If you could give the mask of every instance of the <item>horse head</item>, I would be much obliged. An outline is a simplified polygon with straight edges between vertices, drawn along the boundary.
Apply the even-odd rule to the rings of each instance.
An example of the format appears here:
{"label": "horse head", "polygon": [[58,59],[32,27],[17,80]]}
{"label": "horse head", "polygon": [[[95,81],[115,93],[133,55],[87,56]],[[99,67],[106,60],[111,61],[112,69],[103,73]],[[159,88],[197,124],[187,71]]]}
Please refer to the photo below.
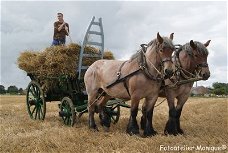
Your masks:
{"label": "horse head", "polygon": [[193,64],[193,67],[199,74],[201,78],[202,76],[203,80],[207,80],[210,76],[210,73],[207,61],[208,53],[207,47],[209,46],[211,40],[209,40],[204,44],[201,43],[196,41],[191,40],[190,43],[190,45],[192,49],[191,59]]}
{"label": "horse head", "polygon": [[173,63],[171,57],[173,52],[175,48],[172,42],[173,38],[173,34],[175,33],[171,33],[169,38],[167,37],[161,37],[159,33],[157,33],[156,46],[156,51],[160,58],[162,67],[163,67],[164,74],[168,77],[170,77],[172,76],[174,71],[173,67]]}

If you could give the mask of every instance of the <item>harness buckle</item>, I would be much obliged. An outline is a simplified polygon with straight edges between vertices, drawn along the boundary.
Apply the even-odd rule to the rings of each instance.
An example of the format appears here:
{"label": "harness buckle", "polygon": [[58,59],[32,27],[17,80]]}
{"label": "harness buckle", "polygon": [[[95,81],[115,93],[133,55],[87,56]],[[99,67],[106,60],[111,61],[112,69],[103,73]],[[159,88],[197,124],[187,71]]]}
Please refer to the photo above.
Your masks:
{"label": "harness buckle", "polygon": [[118,73],[117,71],[117,76],[118,78],[121,74],[120,70]]}
{"label": "harness buckle", "polygon": [[147,44],[142,44],[140,45],[144,53],[145,53],[148,46]]}

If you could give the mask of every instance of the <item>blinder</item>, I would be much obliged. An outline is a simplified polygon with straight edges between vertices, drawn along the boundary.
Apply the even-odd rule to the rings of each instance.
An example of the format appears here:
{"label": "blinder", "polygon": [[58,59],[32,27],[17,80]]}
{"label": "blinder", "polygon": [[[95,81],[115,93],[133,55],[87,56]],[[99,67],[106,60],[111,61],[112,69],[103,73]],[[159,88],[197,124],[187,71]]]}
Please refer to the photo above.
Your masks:
{"label": "blinder", "polygon": [[148,45],[146,44],[142,44],[140,45],[144,53],[146,53],[146,52]]}
{"label": "blinder", "polygon": [[173,63],[172,59],[169,57],[167,58],[162,59],[161,63],[163,64],[163,63],[171,61],[169,62]]}
{"label": "blinder", "polygon": [[201,63],[196,65],[197,68],[202,67],[208,67],[208,64],[206,63]]}

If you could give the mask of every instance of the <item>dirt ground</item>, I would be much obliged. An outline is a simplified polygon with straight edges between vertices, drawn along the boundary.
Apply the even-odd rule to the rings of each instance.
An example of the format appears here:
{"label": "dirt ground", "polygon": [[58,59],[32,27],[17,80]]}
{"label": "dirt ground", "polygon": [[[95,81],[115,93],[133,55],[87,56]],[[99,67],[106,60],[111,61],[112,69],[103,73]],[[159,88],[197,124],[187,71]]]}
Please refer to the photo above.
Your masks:
{"label": "dirt ground", "polygon": [[[175,136],[166,136],[162,134],[168,117],[168,110],[166,101],[156,108],[155,107],[153,125],[159,134],[153,137],[147,138],[143,138],[139,136],[128,136],[125,132],[129,116],[129,110],[121,107],[121,116],[119,122],[111,127],[109,132],[105,132],[99,124],[98,115],[96,115],[96,122],[100,132],[93,132],[88,129],[87,121],[88,115],[86,114],[82,116],[79,123],[73,127],[68,127],[64,125],[61,119],[58,115],[58,102],[47,103],[47,113],[44,121],[31,120],[28,115],[25,103],[25,96],[0,96],[0,103],[0,152],[4,153],[9,152],[22,153],[33,152],[59,152],[63,153],[68,152],[86,152],[90,153],[97,152],[134,153],[142,152],[144,153],[149,152],[153,153],[162,152],[180,152],[180,148],[184,152],[207,152],[219,149],[219,152],[228,152],[228,138],[227,124],[228,116],[228,100],[225,98],[190,98],[184,108],[181,120],[182,129],[185,131],[185,135]],[[139,111],[138,118],[138,122],[141,115]],[[162,98],[157,101],[160,102]],[[179,147],[179,151],[174,151],[178,149]]]}

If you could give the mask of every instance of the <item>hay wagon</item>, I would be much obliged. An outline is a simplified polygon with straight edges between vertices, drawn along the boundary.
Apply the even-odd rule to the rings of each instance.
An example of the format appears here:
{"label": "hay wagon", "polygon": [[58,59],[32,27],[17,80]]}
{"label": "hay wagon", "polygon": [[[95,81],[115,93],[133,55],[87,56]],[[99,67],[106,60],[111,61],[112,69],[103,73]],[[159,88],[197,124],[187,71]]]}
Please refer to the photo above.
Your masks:
{"label": "hay wagon", "polygon": [[[88,111],[88,97],[86,93],[83,78],[84,74],[88,67],[83,65],[83,57],[101,59],[103,58],[104,48],[104,37],[102,24],[102,20],[103,19],[99,18],[98,22],[95,22],[95,17],[93,17],[88,28],[81,48],[78,67],[76,71],[77,74],[76,77],[71,77],[67,75],[64,75],[56,77],[48,77],[42,78],[42,80],[55,80],[56,84],[54,89],[50,90],[45,90],[42,88],[43,82],[42,82],[40,77],[31,73],[26,74],[30,77],[31,81],[28,85],[27,90],[26,100],[28,115],[29,113],[30,118],[37,120],[44,120],[46,112],[46,102],[56,101],[60,101],[59,108],[59,116],[63,119],[64,124],[68,125],[73,126],[76,120],[76,118],[80,118],[84,113]],[[107,102],[105,107],[105,111],[109,117],[110,121],[114,124],[118,122],[120,115],[120,106],[129,108],[130,106],[126,104],[121,100],[117,99],[112,99]],[[98,54],[89,54],[84,52],[85,45],[91,45],[99,47],[100,49]],[[100,42],[88,41],[89,35],[95,35],[100,37]],[[91,28],[93,26],[98,26],[100,30],[98,31],[92,31]]]}

